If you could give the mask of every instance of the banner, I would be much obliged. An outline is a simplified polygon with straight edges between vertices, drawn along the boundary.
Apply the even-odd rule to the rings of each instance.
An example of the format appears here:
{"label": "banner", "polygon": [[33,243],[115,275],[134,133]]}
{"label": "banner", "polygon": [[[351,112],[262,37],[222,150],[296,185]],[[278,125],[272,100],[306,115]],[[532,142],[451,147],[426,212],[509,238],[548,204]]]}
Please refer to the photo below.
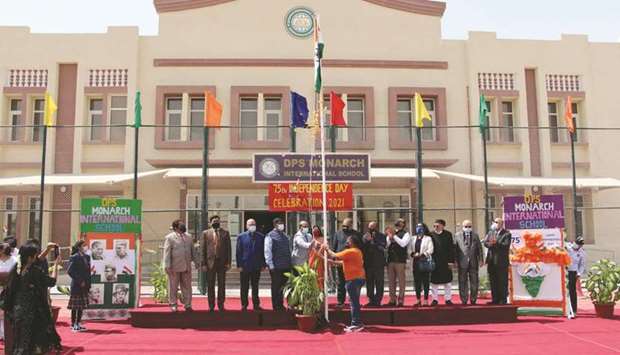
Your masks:
{"label": "banner", "polygon": [[[278,183],[269,185],[269,210],[274,212],[289,211],[319,211],[323,209],[322,191],[322,183],[316,183],[311,184],[305,183]],[[353,210],[353,189],[352,184],[348,183],[326,183],[327,203],[327,210],[334,211]]]}
{"label": "banner", "polygon": [[103,199],[85,199],[81,200],[80,229],[91,253],[91,287],[89,295],[89,306],[84,313],[85,319],[100,319],[125,318],[129,316],[128,309],[136,307],[139,280],[137,244],[141,230],[142,209],[140,200],[118,199],[105,198]]}
{"label": "banner", "polygon": [[[266,183],[287,182],[291,183],[304,182],[320,182],[322,179],[322,161],[320,155],[302,154],[254,154],[253,159],[253,182],[258,183]],[[326,182],[355,183],[365,183],[370,182],[370,158],[368,154],[341,154],[331,153],[325,155]]]}
{"label": "banner", "polygon": [[564,228],[564,207],[562,195],[536,195],[529,194],[521,196],[508,196],[504,197],[504,219],[506,228],[510,230],[517,229],[528,229],[532,230],[536,229],[540,230],[545,229]]}
{"label": "banner", "polygon": [[522,196],[504,196],[504,219],[506,226],[512,234],[510,278],[510,303],[520,306],[520,312],[554,313],[566,314],[565,266],[571,261],[564,248],[563,241],[564,216],[562,195],[538,195],[526,194]]}

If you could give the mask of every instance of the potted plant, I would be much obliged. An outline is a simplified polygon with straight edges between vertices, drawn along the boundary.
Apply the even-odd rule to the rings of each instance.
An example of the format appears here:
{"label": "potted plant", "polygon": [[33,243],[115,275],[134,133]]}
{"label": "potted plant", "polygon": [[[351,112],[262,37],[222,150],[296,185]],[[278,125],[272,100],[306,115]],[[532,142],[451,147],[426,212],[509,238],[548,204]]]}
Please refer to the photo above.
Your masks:
{"label": "potted plant", "polygon": [[294,267],[297,274],[289,273],[284,274],[289,278],[285,286],[284,292],[288,305],[296,311],[296,316],[298,327],[301,331],[310,332],[316,328],[317,322],[317,317],[324,299],[324,295],[319,286],[317,272],[306,263],[303,265]]}
{"label": "potted plant", "polygon": [[168,303],[167,276],[163,266],[161,263],[154,263],[152,267],[153,269],[150,276],[151,276],[150,281],[154,289],[153,294],[154,301],[157,303]]}
{"label": "potted plant", "polygon": [[615,304],[620,298],[620,267],[614,262],[607,259],[602,259],[595,263],[588,272],[587,278],[585,286],[594,305],[597,316],[604,318],[613,318],[614,308]]}

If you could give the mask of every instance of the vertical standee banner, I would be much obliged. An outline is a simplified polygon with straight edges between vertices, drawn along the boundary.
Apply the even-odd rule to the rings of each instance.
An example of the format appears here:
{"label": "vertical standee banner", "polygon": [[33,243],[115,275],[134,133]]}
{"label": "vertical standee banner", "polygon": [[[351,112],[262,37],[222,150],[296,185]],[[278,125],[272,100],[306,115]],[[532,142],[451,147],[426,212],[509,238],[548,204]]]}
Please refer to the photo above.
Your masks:
{"label": "vertical standee banner", "polygon": [[512,233],[510,284],[510,295],[511,303],[520,306],[520,312],[531,312],[551,314],[566,314],[567,310],[565,279],[565,266],[571,261],[563,245],[564,213],[563,195],[540,195],[526,194],[519,196],[504,196],[504,215],[505,225]]}
{"label": "vertical standee banner", "polygon": [[80,228],[81,234],[88,244],[91,252],[91,288],[89,296],[89,306],[84,315],[88,319],[102,319],[125,318],[129,316],[128,309],[137,307],[138,287],[140,280],[137,257],[139,254],[137,248],[141,233],[142,221],[142,201],[129,199],[101,198],[81,199],[80,214]]}

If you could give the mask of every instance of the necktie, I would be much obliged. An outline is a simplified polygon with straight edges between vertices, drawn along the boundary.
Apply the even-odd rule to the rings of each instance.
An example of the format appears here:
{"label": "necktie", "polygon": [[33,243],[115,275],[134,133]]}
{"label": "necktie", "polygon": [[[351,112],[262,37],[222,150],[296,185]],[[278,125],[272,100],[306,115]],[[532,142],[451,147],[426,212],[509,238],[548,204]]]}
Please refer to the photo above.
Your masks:
{"label": "necktie", "polygon": [[471,237],[470,233],[466,233],[465,238],[465,245],[468,247],[470,245],[470,241]]}

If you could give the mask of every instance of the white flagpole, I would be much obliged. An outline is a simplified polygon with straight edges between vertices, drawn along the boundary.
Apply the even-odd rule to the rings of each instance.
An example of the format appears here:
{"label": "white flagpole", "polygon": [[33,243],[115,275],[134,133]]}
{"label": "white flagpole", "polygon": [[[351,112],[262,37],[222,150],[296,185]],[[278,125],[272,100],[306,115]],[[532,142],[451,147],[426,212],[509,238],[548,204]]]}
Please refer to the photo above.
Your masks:
{"label": "white flagpole", "polygon": [[[319,98],[319,115],[321,134],[321,148],[322,182],[323,227],[325,235],[324,242],[326,246],[329,239],[327,224],[327,210],[326,177],[325,148],[324,114],[323,113],[323,96],[322,89]],[[327,253],[325,253],[324,260],[324,286],[325,298],[324,302],[325,306],[325,319],[329,322],[328,307],[328,295],[327,290],[328,266]]]}

